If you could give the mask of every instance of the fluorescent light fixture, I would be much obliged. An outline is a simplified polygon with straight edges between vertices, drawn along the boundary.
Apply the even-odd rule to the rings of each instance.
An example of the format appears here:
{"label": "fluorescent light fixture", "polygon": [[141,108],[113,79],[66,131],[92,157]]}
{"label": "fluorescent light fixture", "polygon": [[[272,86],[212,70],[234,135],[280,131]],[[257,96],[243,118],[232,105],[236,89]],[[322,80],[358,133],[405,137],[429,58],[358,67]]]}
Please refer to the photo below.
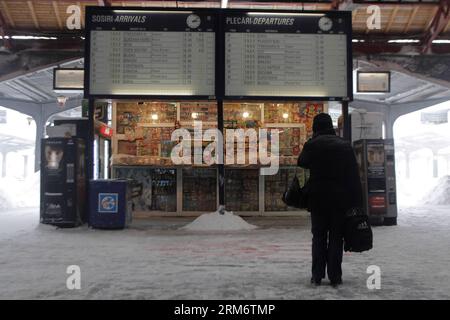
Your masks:
{"label": "fluorescent light fixture", "polygon": [[352,39],[352,42],[355,43],[363,43],[366,41],[364,40],[360,39],[362,40],[358,39]]}
{"label": "fluorescent light fixture", "polygon": [[450,39],[435,39],[437,40],[433,40],[432,43],[437,44],[448,44],[450,43]]}
{"label": "fluorescent light fixture", "polygon": [[140,14],[144,13],[148,14],[149,13],[161,13],[168,14],[166,13],[175,14],[189,14],[194,12],[192,11],[148,11],[130,10],[113,10],[114,13],[137,13],[135,14],[142,13]]}
{"label": "fluorescent light fixture", "polygon": [[395,40],[388,40],[388,43],[418,43],[421,41],[417,39],[397,39]]}
{"label": "fluorescent light fixture", "polygon": [[221,8],[227,8],[228,4],[228,0],[221,0]]}
{"label": "fluorescent light fixture", "polygon": [[319,17],[324,16],[324,14],[314,13],[294,13],[288,12],[284,13],[276,12],[248,12],[248,15],[258,15],[277,16],[315,16]]}
{"label": "fluorescent light fixture", "polygon": [[0,36],[0,39],[7,39],[24,40],[57,40],[57,37],[53,37],[37,36],[18,35],[17,35],[13,35],[15,36]]}

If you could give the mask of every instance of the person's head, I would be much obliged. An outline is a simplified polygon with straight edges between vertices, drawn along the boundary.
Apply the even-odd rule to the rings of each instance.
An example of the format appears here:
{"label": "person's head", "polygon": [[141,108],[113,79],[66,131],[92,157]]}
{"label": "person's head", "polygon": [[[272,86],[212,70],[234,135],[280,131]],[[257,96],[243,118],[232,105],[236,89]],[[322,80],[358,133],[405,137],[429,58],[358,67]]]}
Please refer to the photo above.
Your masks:
{"label": "person's head", "polygon": [[329,132],[333,131],[334,132],[332,120],[330,116],[331,115],[329,115],[325,113],[321,113],[317,115],[316,115],[313,120],[313,134],[315,135],[319,133],[325,132]]}

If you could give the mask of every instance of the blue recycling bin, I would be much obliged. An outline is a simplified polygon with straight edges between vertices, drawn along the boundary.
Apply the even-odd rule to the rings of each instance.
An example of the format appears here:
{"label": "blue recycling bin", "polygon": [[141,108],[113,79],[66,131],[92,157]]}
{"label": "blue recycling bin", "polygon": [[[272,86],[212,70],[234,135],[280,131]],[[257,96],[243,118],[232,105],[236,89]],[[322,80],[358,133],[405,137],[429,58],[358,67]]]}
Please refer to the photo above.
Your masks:
{"label": "blue recycling bin", "polygon": [[105,229],[122,229],[127,227],[132,221],[132,188],[133,180],[119,179],[110,179],[108,180],[91,180],[89,193],[90,197],[89,225],[94,228]]}

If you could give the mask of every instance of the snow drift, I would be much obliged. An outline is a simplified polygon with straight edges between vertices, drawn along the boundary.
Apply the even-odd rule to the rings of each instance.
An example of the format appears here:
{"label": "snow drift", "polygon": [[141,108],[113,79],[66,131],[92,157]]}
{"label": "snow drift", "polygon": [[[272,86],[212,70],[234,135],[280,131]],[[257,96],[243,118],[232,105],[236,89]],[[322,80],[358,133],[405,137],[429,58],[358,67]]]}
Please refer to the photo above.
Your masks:
{"label": "snow drift", "polygon": [[424,203],[428,205],[449,205],[450,203],[450,176],[443,176],[443,177],[439,179],[437,185],[426,195],[424,199]]}
{"label": "snow drift", "polygon": [[232,212],[225,211],[223,215],[217,211],[215,212],[201,215],[192,222],[187,225],[180,228],[184,230],[199,231],[223,231],[246,230],[251,230],[257,228],[257,227],[248,223],[243,219]]}

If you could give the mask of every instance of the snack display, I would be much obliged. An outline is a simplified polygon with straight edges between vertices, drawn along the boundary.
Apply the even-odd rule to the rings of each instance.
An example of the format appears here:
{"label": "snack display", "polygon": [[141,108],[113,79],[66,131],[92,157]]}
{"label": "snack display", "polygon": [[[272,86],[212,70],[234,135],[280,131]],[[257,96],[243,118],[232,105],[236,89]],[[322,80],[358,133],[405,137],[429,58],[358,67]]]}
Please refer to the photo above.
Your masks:
{"label": "snack display", "polygon": [[190,168],[188,169],[183,169],[183,180],[182,184],[183,188],[183,211],[196,211],[211,212],[217,210],[217,173],[216,169]]}
{"label": "snack display", "polygon": [[[135,179],[144,183],[144,195],[134,201],[137,211],[166,211],[175,212],[177,208],[177,189],[182,205],[181,212],[209,212],[217,210],[217,169],[206,164],[215,154],[205,153],[205,149],[215,139],[203,140],[204,130],[217,127],[217,104],[213,102],[185,102],[131,103],[119,102],[114,105],[115,123],[111,161],[117,177]],[[304,144],[312,134],[312,120],[315,115],[326,110],[324,103],[284,102],[282,103],[224,103],[224,129],[256,129],[256,144],[250,144],[248,136],[255,133],[247,132],[243,148],[234,140],[234,159],[232,163],[225,162],[225,201],[227,210],[238,212],[258,212],[260,197],[264,196],[264,211],[290,211],[295,209],[286,207],[280,199],[296,171],[300,182],[304,183],[307,173],[297,167],[297,160]],[[260,186],[259,169],[263,166],[259,162],[259,130],[263,128],[268,130],[268,153],[270,157],[272,136],[270,130],[275,129],[279,130],[279,159],[280,170],[276,175],[264,177],[264,185]],[[181,141],[171,141],[172,134],[177,127],[187,129],[191,137],[191,164],[182,164],[182,178],[177,185],[176,172],[171,157],[172,148]],[[195,136],[194,120],[202,121],[202,136]],[[245,164],[237,163],[237,155],[245,155]],[[201,159],[202,163],[195,163],[194,159],[196,155]],[[226,145],[224,145],[224,160],[226,161]],[[265,189],[264,194],[259,194],[260,187]],[[254,152],[250,152],[250,147],[255,147]],[[194,148],[201,144],[201,149]],[[250,162],[250,154],[254,156]]]}
{"label": "snack display", "polygon": [[125,134],[125,128],[131,128],[135,129],[137,126],[145,124],[156,124],[167,123],[174,124],[177,119],[177,108],[176,103],[156,102],[128,103],[122,102],[116,104],[116,132],[119,134]]}
{"label": "snack display", "polygon": [[300,103],[264,103],[264,122],[271,123],[302,123],[302,116],[300,110]]}
{"label": "snack display", "polygon": [[320,113],[325,112],[325,108],[323,103],[303,103],[301,104],[300,113],[302,118],[302,122],[305,124],[306,128],[307,138],[310,138],[312,135],[312,125],[314,116]]}
{"label": "snack display", "polygon": [[252,104],[246,103],[224,103],[224,127],[232,129],[233,128],[259,128],[261,125],[261,105],[256,103]]}
{"label": "snack display", "polygon": [[234,211],[259,211],[259,206],[258,200],[259,198],[259,169],[225,169],[225,203],[227,210]]}
{"label": "snack display", "polygon": [[181,102],[180,105],[180,122],[191,122],[195,121],[210,122],[217,122],[217,104],[215,103],[204,102],[200,103],[196,102]]}

